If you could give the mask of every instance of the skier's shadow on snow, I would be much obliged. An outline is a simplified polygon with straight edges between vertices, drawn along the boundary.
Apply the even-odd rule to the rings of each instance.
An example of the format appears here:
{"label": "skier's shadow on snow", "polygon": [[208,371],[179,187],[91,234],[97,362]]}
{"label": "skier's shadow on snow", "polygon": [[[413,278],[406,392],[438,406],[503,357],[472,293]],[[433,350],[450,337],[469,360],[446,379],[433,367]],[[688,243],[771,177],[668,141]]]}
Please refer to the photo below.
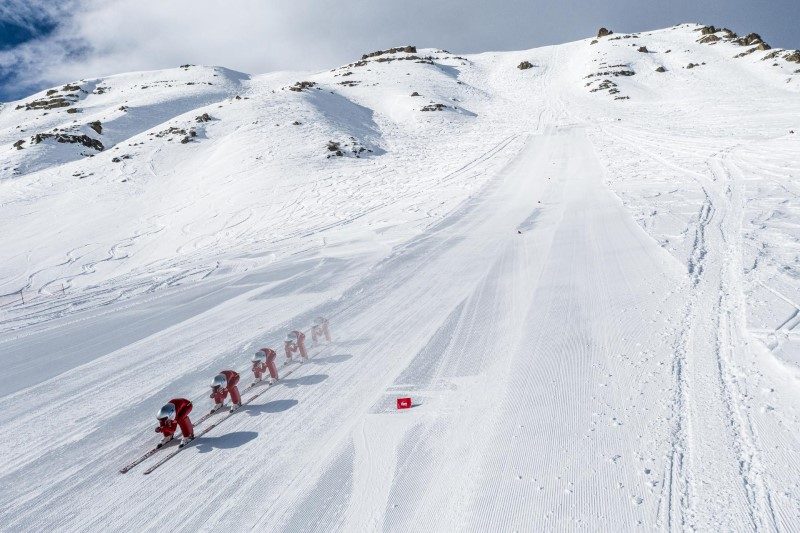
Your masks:
{"label": "skier's shadow on snow", "polygon": [[206,453],[216,449],[232,449],[241,446],[254,439],[258,436],[258,432],[248,431],[239,431],[230,433],[217,437],[200,437],[196,439],[194,447],[201,453]]}
{"label": "skier's shadow on snow", "polygon": [[310,360],[311,363],[316,364],[321,364],[340,363],[350,359],[354,356],[350,354],[339,354],[330,356],[315,358]]}
{"label": "skier's shadow on snow", "polygon": [[294,388],[300,386],[315,385],[320,383],[329,377],[327,374],[314,374],[295,378],[290,378],[282,379],[281,382],[285,387]]}
{"label": "skier's shadow on snow", "polygon": [[282,400],[277,400],[258,405],[251,404],[244,406],[243,410],[251,416],[257,416],[264,413],[277,413],[285,411],[293,407],[299,403],[298,400],[292,399],[284,399]]}

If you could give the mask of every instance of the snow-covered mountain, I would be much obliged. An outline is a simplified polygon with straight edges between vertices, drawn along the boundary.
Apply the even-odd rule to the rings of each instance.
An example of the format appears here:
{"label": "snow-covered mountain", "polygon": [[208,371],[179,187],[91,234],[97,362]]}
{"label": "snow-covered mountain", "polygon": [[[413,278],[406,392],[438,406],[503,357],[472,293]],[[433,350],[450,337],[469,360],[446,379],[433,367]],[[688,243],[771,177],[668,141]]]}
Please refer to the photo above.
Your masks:
{"label": "snow-covered mountain", "polygon": [[[800,342],[794,329],[800,322],[800,51],[772,49],[759,37],[693,23],[630,35],[605,31],[582,41],[523,51],[468,55],[408,46],[373,52],[330,71],[255,75],[196,65],[77,81],[0,106],[0,360],[6,372],[0,428],[8,443],[0,452],[4,529],[157,529],[168,523],[190,531],[233,522],[237,529],[334,530],[628,530],[632,529],[789,530],[800,526]],[[315,359],[150,476],[116,471],[153,441],[154,412],[170,397],[184,396],[204,412],[207,381],[224,366],[248,373],[250,352],[263,345],[280,346],[288,326],[304,327],[320,313],[330,318],[335,343],[314,349]],[[394,397],[409,394],[419,405],[406,413],[392,410]]]}

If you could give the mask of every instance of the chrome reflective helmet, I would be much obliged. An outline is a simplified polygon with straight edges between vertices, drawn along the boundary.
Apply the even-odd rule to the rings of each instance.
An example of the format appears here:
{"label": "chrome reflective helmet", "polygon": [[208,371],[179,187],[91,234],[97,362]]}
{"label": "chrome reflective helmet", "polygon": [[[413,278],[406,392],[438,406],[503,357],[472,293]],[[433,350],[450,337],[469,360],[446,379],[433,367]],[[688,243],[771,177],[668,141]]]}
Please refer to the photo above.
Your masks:
{"label": "chrome reflective helmet", "polygon": [[225,376],[222,374],[217,374],[213,379],[211,385],[212,388],[215,388],[220,387],[225,388],[227,384],[227,380]]}
{"label": "chrome reflective helmet", "polygon": [[254,362],[265,362],[267,358],[266,353],[262,350],[260,350],[254,354],[252,358],[253,363]]}
{"label": "chrome reflective helmet", "polygon": [[157,420],[174,420],[176,415],[176,411],[175,407],[172,403],[168,403],[163,406],[159,411],[157,415]]}

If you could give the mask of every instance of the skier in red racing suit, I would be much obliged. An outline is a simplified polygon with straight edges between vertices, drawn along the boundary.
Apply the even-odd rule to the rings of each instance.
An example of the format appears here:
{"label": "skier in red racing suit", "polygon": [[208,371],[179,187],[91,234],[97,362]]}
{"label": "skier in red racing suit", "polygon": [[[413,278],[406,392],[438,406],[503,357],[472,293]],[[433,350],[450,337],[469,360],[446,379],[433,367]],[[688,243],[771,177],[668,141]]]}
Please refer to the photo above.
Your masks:
{"label": "skier in red racing suit", "polygon": [[285,343],[284,343],[286,358],[285,364],[289,364],[292,360],[292,354],[297,352],[301,356],[300,361],[302,363],[308,359],[308,357],[305,345],[305,334],[297,329],[288,334]]}
{"label": "skier in red racing suit", "polygon": [[252,370],[254,374],[256,383],[260,382],[262,380],[262,376],[268,371],[271,377],[271,383],[278,380],[278,372],[275,364],[276,352],[269,348],[262,348],[253,355],[252,362]]}
{"label": "skier in red racing suit", "polygon": [[161,408],[157,416],[159,423],[159,427],[155,428],[155,432],[164,434],[164,439],[157,445],[158,449],[168,442],[172,440],[177,429],[179,426],[183,437],[180,446],[183,446],[194,438],[193,426],[188,416],[192,409],[192,404],[190,400],[182,398],[171,399],[171,400]]}
{"label": "skier in red racing suit", "polygon": [[211,386],[212,391],[210,396],[214,401],[215,404],[211,411],[213,413],[222,408],[227,397],[230,394],[232,404],[229,410],[232,412],[241,405],[241,396],[237,386],[239,379],[239,374],[231,370],[224,370],[213,378]]}
{"label": "skier in red racing suit", "polygon": [[323,317],[317,317],[314,324],[312,328],[312,341],[313,345],[317,344],[319,339],[324,337],[327,342],[331,342],[331,338],[329,328],[329,324],[327,319]]}

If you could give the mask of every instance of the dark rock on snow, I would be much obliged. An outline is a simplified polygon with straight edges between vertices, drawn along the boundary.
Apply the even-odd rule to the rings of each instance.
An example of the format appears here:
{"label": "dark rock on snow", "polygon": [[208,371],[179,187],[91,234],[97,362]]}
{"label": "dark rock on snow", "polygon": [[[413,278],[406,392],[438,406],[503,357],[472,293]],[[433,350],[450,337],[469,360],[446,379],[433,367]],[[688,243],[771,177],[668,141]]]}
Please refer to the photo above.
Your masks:
{"label": "dark rock on snow", "polygon": [[40,133],[32,137],[31,144],[38,144],[48,139],[53,139],[60,143],[80,144],[87,147],[92,148],[98,151],[103,151],[104,147],[101,142],[86,135],[76,135],[61,133]]}
{"label": "dark rock on snow", "polygon": [[369,58],[380,56],[386,54],[390,54],[402,52],[409,53],[417,53],[417,47],[410,45],[407,46],[391,48],[387,50],[379,50],[362,55],[362,60],[365,60]]}

